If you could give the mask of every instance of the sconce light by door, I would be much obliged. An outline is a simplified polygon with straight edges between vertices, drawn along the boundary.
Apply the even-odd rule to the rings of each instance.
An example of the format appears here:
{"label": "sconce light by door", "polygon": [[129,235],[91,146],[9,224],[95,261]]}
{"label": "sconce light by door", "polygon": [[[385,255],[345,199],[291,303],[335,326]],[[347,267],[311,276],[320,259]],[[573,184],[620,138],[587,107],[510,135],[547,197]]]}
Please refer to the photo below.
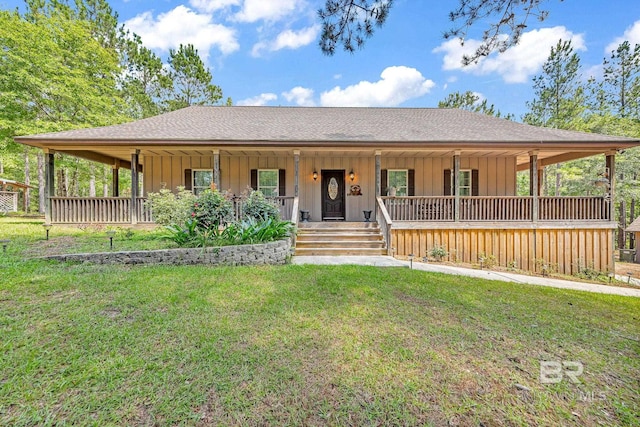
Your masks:
{"label": "sconce light by door", "polygon": [[313,180],[316,181],[318,177],[318,174],[316,170],[314,168],[313,175]]}
{"label": "sconce light by door", "polygon": [[351,181],[354,181],[355,175],[352,169],[349,173],[349,177]]}

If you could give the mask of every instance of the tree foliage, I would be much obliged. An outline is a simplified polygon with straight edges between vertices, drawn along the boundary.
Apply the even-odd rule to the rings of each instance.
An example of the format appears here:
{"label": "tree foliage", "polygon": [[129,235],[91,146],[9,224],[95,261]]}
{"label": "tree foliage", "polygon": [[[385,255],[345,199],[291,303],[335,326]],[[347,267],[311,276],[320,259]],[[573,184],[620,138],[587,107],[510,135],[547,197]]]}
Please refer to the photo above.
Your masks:
{"label": "tree foliage", "polygon": [[222,97],[222,91],[220,87],[213,84],[210,69],[206,68],[195,47],[191,44],[185,45],[180,44],[178,50],[170,49],[168,62],[170,67],[169,76],[172,83],[166,102],[167,109],[171,111],[193,105],[212,105],[218,103]]}
{"label": "tree foliage", "polygon": [[[543,21],[549,13],[540,6],[549,0],[459,0],[459,4],[448,16],[454,27],[444,33],[445,39],[459,38],[462,44],[472,26],[489,22],[483,33],[482,42],[474,54],[463,57],[463,63],[468,64],[474,62],[496,50],[502,52],[511,46],[517,44],[530,19],[534,18]],[[318,11],[323,27],[320,42],[321,51],[328,55],[333,55],[338,45],[348,52],[354,52],[356,48],[362,48],[368,38],[372,36],[376,28],[385,24],[395,0],[326,0],[325,6]]]}
{"label": "tree foliage", "polygon": [[533,125],[565,129],[571,129],[576,127],[576,122],[581,118],[585,108],[584,88],[581,80],[580,67],[580,58],[574,51],[570,41],[559,40],[556,46],[552,47],[549,57],[542,67],[542,74],[533,78],[533,87],[536,98],[527,104],[530,110],[524,117],[525,122]]}
{"label": "tree foliage", "polygon": [[[491,116],[501,117],[502,113],[498,110],[496,110],[494,104],[489,104],[487,99],[482,99],[480,95],[471,91],[467,91],[463,93],[455,92],[450,94],[443,100],[438,103],[438,108],[456,108],[479,113]],[[510,114],[509,114],[503,118],[510,119],[514,117]]]}

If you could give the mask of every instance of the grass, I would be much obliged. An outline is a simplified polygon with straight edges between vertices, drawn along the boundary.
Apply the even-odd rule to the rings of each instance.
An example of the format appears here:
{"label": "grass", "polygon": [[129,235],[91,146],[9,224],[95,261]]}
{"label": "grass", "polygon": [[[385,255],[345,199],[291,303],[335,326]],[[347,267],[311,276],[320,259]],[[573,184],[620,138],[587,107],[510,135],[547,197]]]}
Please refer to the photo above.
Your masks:
{"label": "grass", "polygon": [[[640,336],[640,299],[501,283],[394,268],[343,266],[226,267],[98,266],[23,260],[23,254],[42,244],[41,233],[31,236],[30,225],[0,224],[0,236],[9,235],[12,241],[0,264],[0,425],[434,425],[640,425]],[[578,361],[585,367],[579,383],[540,384],[540,361]]]}

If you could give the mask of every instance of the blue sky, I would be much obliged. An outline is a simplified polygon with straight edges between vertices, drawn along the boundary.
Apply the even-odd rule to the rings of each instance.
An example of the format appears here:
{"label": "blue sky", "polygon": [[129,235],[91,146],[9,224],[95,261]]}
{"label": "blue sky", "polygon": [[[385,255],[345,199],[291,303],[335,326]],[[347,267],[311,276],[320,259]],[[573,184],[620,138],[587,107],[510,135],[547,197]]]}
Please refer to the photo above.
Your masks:
{"label": "blue sky", "polygon": [[[118,12],[121,22],[141,36],[145,44],[163,57],[181,43],[194,43],[214,74],[214,80],[235,103],[242,105],[368,106],[411,107],[434,107],[451,92],[472,90],[482,96],[504,113],[514,113],[518,119],[526,110],[526,101],[533,99],[531,78],[539,73],[551,47],[560,39],[571,39],[582,60],[584,78],[600,73],[602,61],[619,42],[626,39],[633,43],[640,43],[640,0],[548,0],[544,6],[551,12],[544,22],[531,19],[519,45],[502,54],[495,54],[471,67],[462,67],[459,62],[464,49],[454,40],[445,43],[441,34],[450,27],[447,14],[459,1],[396,0],[386,25],[378,30],[362,49],[352,54],[339,51],[332,57],[324,56],[318,48],[320,24],[315,11],[325,3],[320,0],[114,0],[110,4]],[[477,25],[467,37],[466,48],[473,48],[483,27]],[[3,8],[13,8],[23,3],[17,1],[0,0]]]}

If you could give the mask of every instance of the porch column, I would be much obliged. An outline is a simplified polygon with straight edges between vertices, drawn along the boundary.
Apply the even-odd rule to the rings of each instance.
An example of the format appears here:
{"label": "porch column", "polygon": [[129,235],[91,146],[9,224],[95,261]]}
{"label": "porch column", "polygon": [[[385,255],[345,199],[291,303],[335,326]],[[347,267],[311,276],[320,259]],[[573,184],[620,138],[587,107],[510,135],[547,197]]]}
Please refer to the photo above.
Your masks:
{"label": "porch column", "polygon": [[294,150],[293,155],[294,153],[294,196],[297,197],[299,196],[299,167],[300,151],[298,150]]}
{"label": "porch column", "polygon": [[130,216],[131,224],[137,224],[138,220],[137,215],[137,204],[139,181],[138,171],[139,165],[139,155],[140,151],[136,149],[132,151],[131,156],[131,195]]}
{"label": "porch column", "polygon": [[537,222],[539,217],[539,194],[538,161],[538,151],[533,151],[529,153],[530,157],[529,167],[530,177],[530,196],[532,196],[532,209],[531,213],[533,222]]}
{"label": "porch column", "polygon": [[117,158],[112,166],[112,196],[115,197],[119,197],[119,174],[120,162]]}
{"label": "porch column", "polygon": [[382,196],[381,195],[381,151],[375,151],[375,193],[376,197]]}
{"label": "porch column", "polygon": [[218,150],[213,150],[213,181],[217,190],[221,192],[220,171],[220,151]]}
{"label": "porch column", "polygon": [[460,151],[455,151],[453,158],[453,169],[454,193],[454,219],[456,222],[460,220],[460,165]]}
{"label": "porch column", "polygon": [[45,157],[45,204],[44,208],[45,212],[45,224],[51,224],[52,216],[52,204],[51,199],[55,194],[55,178],[54,151],[49,149],[43,149]]}
{"label": "porch column", "polygon": [[615,169],[615,151],[606,154],[606,170],[608,174],[609,186],[609,220],[615,223],[615,205],[614,201]]}

